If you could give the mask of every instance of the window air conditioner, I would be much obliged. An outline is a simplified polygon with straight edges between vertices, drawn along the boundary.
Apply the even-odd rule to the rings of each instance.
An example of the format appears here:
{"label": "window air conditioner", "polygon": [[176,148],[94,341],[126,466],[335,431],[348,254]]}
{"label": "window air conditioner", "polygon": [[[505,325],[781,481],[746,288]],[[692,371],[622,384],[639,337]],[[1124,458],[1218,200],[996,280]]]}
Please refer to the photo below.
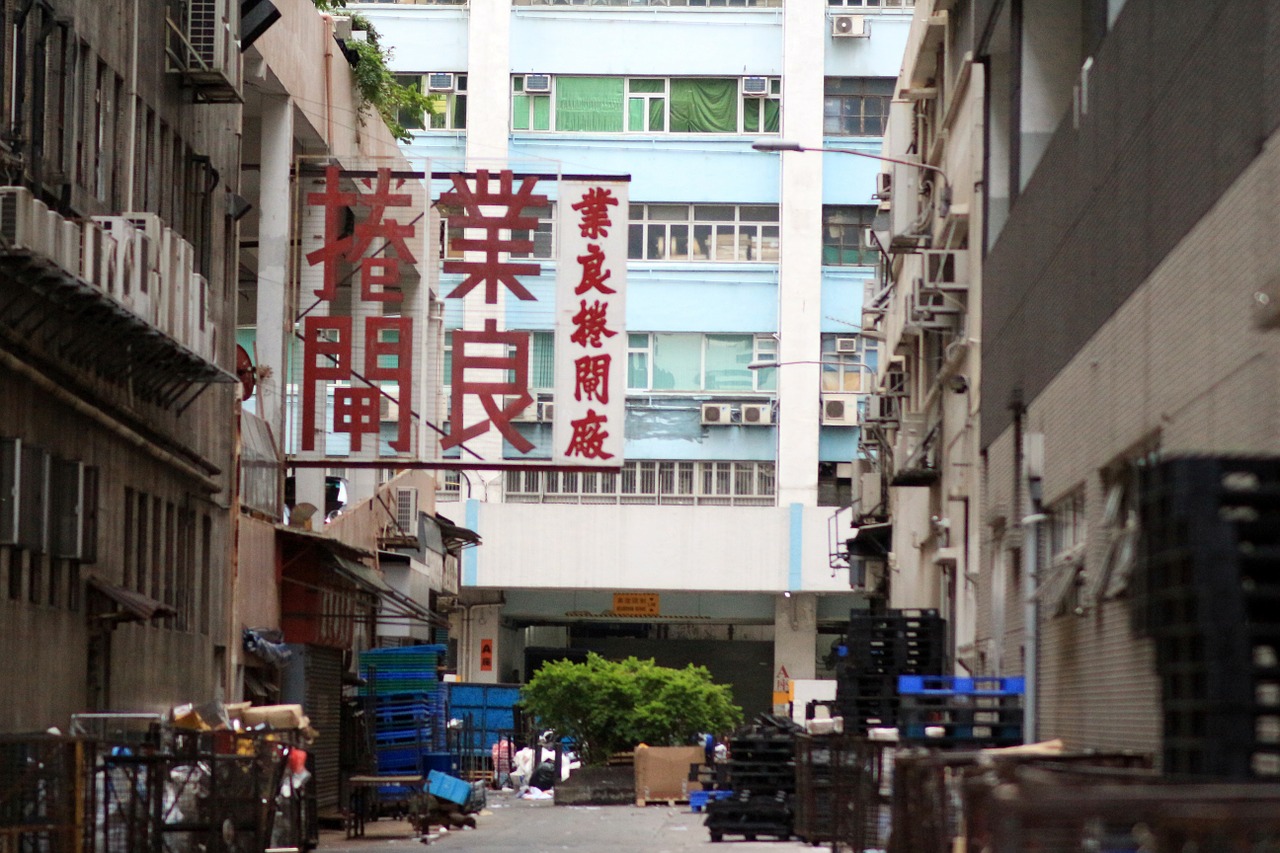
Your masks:
{"label": "window air conditioner", "polygon": [[876,174],[876,188],[875,197],[880,200],[885,201],[890,200],[892,196],[892,172],[880,172]]}
{"label": "window air conditioner", "polygon": [[[511,422],[532,422],[537,420],[537,405],[535,401],[531,401],[509,418]],[[504,398],[504,410],[519,400],[519,397],[512,396]]]}
{"label": "window air conditioner", "polygon": [[744,96],[753,97],[763,97],[769,95],[769,82],[768,78],[762,77],[744,77],[742,81],[742,92]]}
{"label": "window air conditioner", "polygon": [[859,15],[847,15],[841,14],[832,16],[832,37],[866,37],[868,33],[865,16]]}
{"label": "window air conditioner", "polygon": [[554,419],[554,410],[555,406],[554,402],[542,402],[538,404],[538,421],[551,423]]}
{"label": "window air conditioner", "polygon": [[771,421],[772,406],[768,403],[760,404],[743,404],[741,407],[741,423],[745,425],[769,425]]}
{"label": "window air conditioner", "polygon": [[708,403],[703,403],[701,407],[701,423],[705,425],[728,425],[731,421],[731,406],[726,404]]}
{"label": "window air conditioner", "polygon": [[544,74],[526,74],[524,77],[524,93],[549,93],[551,90],[551,79],[550,75]]}
{"label": "window air conditioner", "polygon": [[856,354],[858,351],[858,339],[855,337],[837,337],[835,340],[835,352],[843,354]]}
{"label": "window air conditioner", "polygon": [[453,73],[432,73],[428,75],[428,90],[435,92],[452,92],[455,88],[455,78]]}

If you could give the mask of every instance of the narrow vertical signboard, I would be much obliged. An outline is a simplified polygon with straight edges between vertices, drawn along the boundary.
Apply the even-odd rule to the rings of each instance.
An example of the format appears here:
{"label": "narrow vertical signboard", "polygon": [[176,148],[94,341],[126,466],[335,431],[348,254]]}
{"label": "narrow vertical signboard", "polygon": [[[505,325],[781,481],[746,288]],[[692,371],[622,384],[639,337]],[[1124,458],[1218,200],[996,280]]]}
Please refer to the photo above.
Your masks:
{"label": "narrow vertical signboard", "polygon": [[628,182],[614,179],[563,179],[557,206],[560,246],[556,288],[555,377],[554,464],[570,466],[621,466],[623,458],[626,376],[625,292],[627,249]]}

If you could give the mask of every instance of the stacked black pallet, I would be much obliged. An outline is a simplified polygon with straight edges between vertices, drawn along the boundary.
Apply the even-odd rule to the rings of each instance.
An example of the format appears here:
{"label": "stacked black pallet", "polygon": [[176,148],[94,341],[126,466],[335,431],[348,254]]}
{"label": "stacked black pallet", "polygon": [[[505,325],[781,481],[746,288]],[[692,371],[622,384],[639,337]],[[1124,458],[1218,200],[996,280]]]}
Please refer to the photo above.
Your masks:
{"label": "stacked black pallet", "polygon": [[1173,458],[1144,470],[1140,494],[1141,554],[1134,582],[1137,615],[1155,642],[1158,673],[1162,681],[1163,753],[1165,773],[1200,777],[1277,780],[1280,769],[1280,458]]}
{"label": "stacked black pallet", "polygon": [[733,792],[732,797],[707,803],[706,823],[712,842],[719,842],[727,835],[742,835],[749,841],[761,836],[789,839],[793,832],[796,780],[795,757],[795,739],[801,729],[788,718],[772,715],[759,715],[751,725],[737,733],[730,741],[730,759],[727,763],[728,782]]}
{"label": "stacked black pallet", "polygon": [[871,727],[896,727],[900,712],[900,701],[897,690],[898,677],[905,674],[918,675],[934,674],[945,671],[945,622],[934,609],[891,610],[875,614],[857,610],[852,611],[848,631],[843,643],[836,645],[837,693],[834,712],[843,717],[845,732],[864,733]]}
{"label": "stacked black pallet", "polygon": [[1026,683],[1022,677],[974,677],[905,675],[900,677],[898,690],[902,703],[899,728],[899,742],[951,749],[973,749],[1012,746],[1023,742],[1023,699]]}

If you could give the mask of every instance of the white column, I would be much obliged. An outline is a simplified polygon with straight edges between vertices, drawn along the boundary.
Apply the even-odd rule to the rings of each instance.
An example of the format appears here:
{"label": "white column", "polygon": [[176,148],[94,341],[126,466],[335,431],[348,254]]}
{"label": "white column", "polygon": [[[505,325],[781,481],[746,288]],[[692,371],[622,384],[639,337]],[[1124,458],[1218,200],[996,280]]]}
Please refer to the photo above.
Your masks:
{"label": "white column", "polygon": [[[467,165],[469,170],[486,169],[495,172],[507,167],[510,114],[510,30],[511,0],[487,0],[482,3],[472,3],[469,12]],[[498,329],[505,329],[503,293],[501,288],[497,304],[489,305],[484,302],[483,287],[478,287],[465,298],[463,328],[470,330],[482,330],[486,319],[496,319]],[[488,460],[500,460],[502,456],[502,436],[492,427],[487,433],[467,442],[466,446]],[[472,482],[485,484],[474,496],[482,500],[501,500],[502,474],[491,471],[470,472]],[[472,423],[487,417],[478,399],[473,397],[465,401],[465,422]],[[474,458],[464,450],[462,460]],[[490,355],[502,355],[497,346]],[[470,376],[483,376],[478,371]]]}
{"label": "white column", "polygon": [[817,622],[817,596],[810,594],[793,593],[789,596],[778,596],[775,600],[774,679],[775,693],[781,688],[780,678],[784,676],[791,680],[816,678]]}
{"label": "white column", "polygon": [[[798,152],[781,154],[781,260],[779,272],[779,361],[814,361],[820,357],[822,155]],[[817,504],[820,366],[813,364],[797,364],[778,368],[777,384],[779,400],[777,492],[779,505]],[[813,3],[788,3],[785,8],[782,136],[810,146],[822,145],[823,65],[813,60],[825,51],[825,5]]]}
{"label": "white column", "polygon": [[288,286],[287,282],[292,214],[290,178],[293,155],[293,105],[287,96],[263,95],[261,108],[259,222],[256,359],[258,365],[270,368],[270,375],[259,379],[256,392],[258,412],[271,426],[277,441],[283,445],[288,342],[293,318],[286,318]]}

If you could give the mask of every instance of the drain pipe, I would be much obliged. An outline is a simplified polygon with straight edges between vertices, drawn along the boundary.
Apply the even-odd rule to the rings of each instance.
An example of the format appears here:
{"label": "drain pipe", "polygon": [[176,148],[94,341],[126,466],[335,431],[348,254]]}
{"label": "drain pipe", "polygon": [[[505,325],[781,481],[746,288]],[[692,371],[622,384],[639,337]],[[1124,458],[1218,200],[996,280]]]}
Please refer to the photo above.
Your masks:
{"label": "drain pipe", "polygon": [[1030,511],[1020,520],[1024,530],[1025,600],[1024,606],[1026,662],[1024,672],[1026,683],[1024,710],[1024,743],[1035,743],[1038,739],[1038,656],[1039,634],[1038,628],[1039,606],[1038,592],[1041,569],[1042,537],[1043,525],[1048,516],[1042,511],[1043,433],[1027,433],[1024,438],[1024,460],[1027,489],[1026,505]]}

